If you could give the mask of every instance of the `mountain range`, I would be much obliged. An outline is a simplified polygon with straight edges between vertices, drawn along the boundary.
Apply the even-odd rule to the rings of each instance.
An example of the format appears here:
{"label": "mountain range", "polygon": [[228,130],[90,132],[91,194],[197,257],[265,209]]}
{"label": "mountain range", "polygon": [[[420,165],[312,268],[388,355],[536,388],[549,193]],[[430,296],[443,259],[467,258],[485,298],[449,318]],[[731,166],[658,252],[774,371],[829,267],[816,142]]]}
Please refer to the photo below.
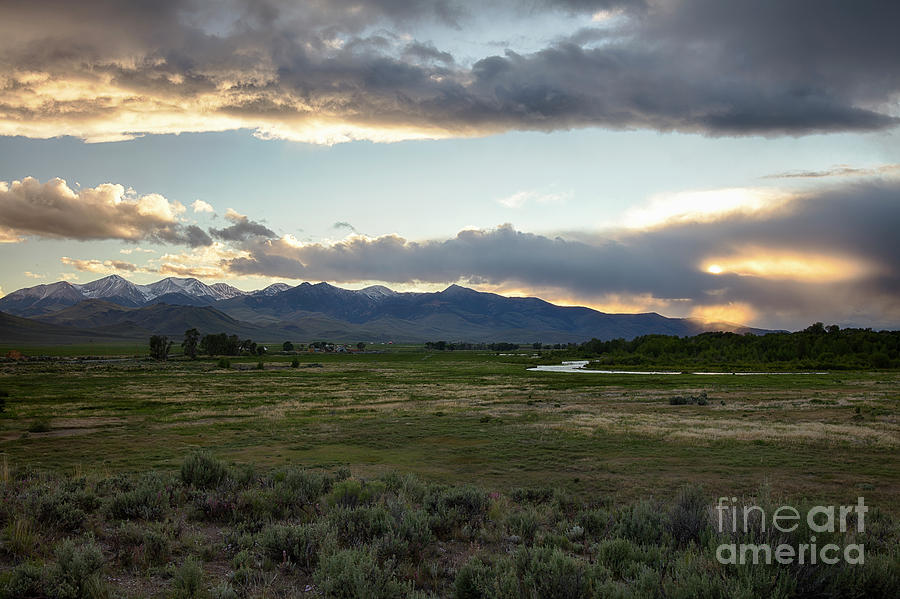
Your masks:
{"label": "mountain range", "polygon": [[0,343],[44,343],[57,337],[61,342],[78,342],[87,338],[100,341],[145,339],[154,333],[178,337],[194,326],[204,334],[224,332],[263,341],[325,339],[335,341],[396,341],[419,342],[429,340],[494,341],[559,343],[623,337],[627,339],[646,334],[691,335],[710,330],[761,333],[768,331],[726,323],[707,323],[694,319],[668,318],[655,313],[633,314],[608,314],[584,307],[559,306],[537,298],[508,297],[452,285],[439,293],[397,292],[380,285],[357,290],[348,290],[325,283],[289,285],[280,282],[250,293],[223,283],[208,285],[194,278],[168,278],[146,285],[137,285],[115,274],[84,284],[61,282],[20,289],[0,299]]}

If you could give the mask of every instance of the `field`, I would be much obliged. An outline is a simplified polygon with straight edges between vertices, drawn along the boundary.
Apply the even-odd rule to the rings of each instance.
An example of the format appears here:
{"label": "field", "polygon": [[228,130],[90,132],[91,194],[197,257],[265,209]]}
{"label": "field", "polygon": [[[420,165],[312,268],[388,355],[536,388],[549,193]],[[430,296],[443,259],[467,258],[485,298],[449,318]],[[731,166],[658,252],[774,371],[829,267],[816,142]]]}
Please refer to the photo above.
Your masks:
{"label": "field", "polygon": [[[862,490],[884,509],[897,510],[900,497],[900,373],[839,373],[826,376],[642,376],[528,372],[529,357],[470,352],[398,352],[354,355],[301,354],[301,368],[289,368],[289,358],[266,358],[263,370],[255,370],[256,360],[235,360],[228,371],[209,361],[156,363],[144,361],[81,363],[60,362],[5,364],[0,385],[10,393],[0,424],[0,449],[11,463],[60,470],[138,471],[150,468],[174,468],[188,450],[205,447],[223,459],[268,465],[345,466],[366,475],[393,469],[413,472],[429,480],[476,483],[501,489],[541,481],[585,495],[615,493],[624,499],[674,491],[683,481],[702,482],[715,494],[748,494],[765,481],[787,494],[818,499],[847,499]],[[707,391],[709,405],[669,405],[669,396]],[[47,432],[28,432],[42,419],[50,426]]]}
{"label": "field", "polygon": [[[154,470],[167,477],[177,473],[187,455],[201,448],[223,463],[252,464],[262,472],[294,467],[334,473],[345,466],[358,481],[409,472],[426,484],[471,484],[503,498],[521,488],[550,488],[586,505],[624,506],[671,500],[685,484],[700,485],[710,505],[719,496],[756,497],[761,488],[800,504],[852,504],[858,497],[895,519],[900,512],[900,375],[896,372],[835,372],[827,375],[647,376],[534,372],[525,369],[536,361],[527,354],[504,355],[488,352],[426,352],[409,348],[381,353],[299,355],[300,367],[291,367],[292,356],[267,356],[259,370],[256,358],[233,359],[227,370],[211,360],[157,362],[134,360],[7,362],[0,366],[0,388],[9,393],[0,419],[0,451],[6,471],[48,470],[63,476],[103,477]],[[670,398],[706,393],[706,404],[671,405]],[[439,584],[430,590],[446,596]]]}

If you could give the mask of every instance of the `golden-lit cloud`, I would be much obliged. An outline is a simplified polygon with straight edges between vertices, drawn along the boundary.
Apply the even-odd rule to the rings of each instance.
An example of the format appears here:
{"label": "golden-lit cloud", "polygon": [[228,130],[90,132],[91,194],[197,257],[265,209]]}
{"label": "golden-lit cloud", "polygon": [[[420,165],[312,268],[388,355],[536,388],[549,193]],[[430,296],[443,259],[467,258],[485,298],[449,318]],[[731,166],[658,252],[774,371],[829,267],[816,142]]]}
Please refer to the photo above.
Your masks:
{"label": "golden-lit cloud", "polygon": [[722,323],[741,324],[752,323],[756,318],[757,312],[750,304],[739,302],[731,302],[726,304],[706,305],[697,306],[691,309],[690,316],[708,323]]}
{"label": "golden-lit cloud", "polygon": [[624,226],[631,229],[643,229],[682,223],[700,222],[701,223],[739,216],[759,216],[785,205],[792,200],[793,196],[777,189],[759,188],[725,188],[720,189],[659,194],[652,196],[646,204],[629,210],[624,217]]}
{"label": "golden-lit cloud", "polygon": [[287,279],[349,283],[372,281],[391,285],[437,286],[458,283],[484,291],[539,297],[567,305],[585,305],[607,312],[649,312],[758,326],[792,327],[802,325],[811,313],[820,320],[847,321],[826,315],[852,314],[855,322],[879,322],[883,315],[899,313],[897,257],[900,253],[895,227],[900,209],[897,183],[880,181],[796,194],[734,194],[726,209],[711,209],[705,196],[688,211],[663,211],[655,226],[571,235],[543,235],[516,230],[510,223],[483,229],[465,229],[450,238],[414,241],[396,234],[373,237],[354,235],[331,241],[301,241],[290,235],[274,238],[253,238],[239,244],[245,255],[224,261],[222,267],[233,276],[267,276]]}
{"label": "golden-lit cloud", "polygon": [[75,259],[66,256],[62,256],[59,261],[64,265],[71,266],[80,271],[101,274],[117,274],[143,272],[148,272],[147,270],[132,263],[117,260]]}
{"label": "golden-lit cloud", "polygon": [[158,258],[151,259],[150,263],[155,266],[159,273],[166,276],[193,277],[204,279],[227,279],[233,276],[224,265],[228,261],[249,256],[248,252],[230,247],[222,242],[215,242],[208,246],[193,248],[190,252],[165,254]]}
{"label": "golden-lit cloud", "polygon": [[107,183],[91,188],[73,189],[61,178],[51,179],[43,183],[32,177],[10,182],[0,181],[0,237],[8,241],[16,241],[30,235],[41,237],[83,240],[115,239],[130,241],[145,240],[196,245],[210,242],[209,236],[196,226],[182,224],[178,218],[186,211],[182,204],[154,193],[139,195],[120,184]]}
{"label": "golden-lit cloud", "polygon": [[[44,138],[72,135],[93,142],[123,141],[140,135],[245,129],[260,137],[328,144],[357,140],[384,142],[487,135],[514,130],[555,131],[577,127],[636,128],[732,135],[774,135],[887,129],[897,124],[894,64],[882,57],[896,55],[894,32],[881,24],[897,21],[893,7],[868,10],[837,3],[816,7],[822,18],[798,20],[784,0],[757,0],[752,10],[716,11],[702,3],[686,2],[661,10],[656,2],[555,0],[529,3],[525,12],[519,2],[470,3],[441,0],[337,0],[310,2],[217,2],[213,0],[161,0],[154,2],[64,1],[0,2],[0,134]],[[547,43],[513,51],[522,36],[504,26],[530,18]],[[458,57],[440,46],[464,30],[488,35],[470,41],[476,53]],[[772,48],[793,47],[789,62]],[[542,17],[547,11],[566,14],[566,19]],[[511,49],[498,53],[497,42]]]}
{"label": "golden-lit cloud", "polygon": [[23,241],[24,238],[17,234],[13,231],[2,227],[0,227],[0,244],[5,243],[17,243]]}
{"label": "golden-lit cloud", "polygon": [[721,256],[708,259],[700,266],[703,271],[716,275],[732,274],[773,279],[787,279],[810,282],[830,283],[857,279],[875,274],[877,269],[864,261],[847,256],[808,253],[786,250],[776,250],[759,247],[748,247],[727,256]]}

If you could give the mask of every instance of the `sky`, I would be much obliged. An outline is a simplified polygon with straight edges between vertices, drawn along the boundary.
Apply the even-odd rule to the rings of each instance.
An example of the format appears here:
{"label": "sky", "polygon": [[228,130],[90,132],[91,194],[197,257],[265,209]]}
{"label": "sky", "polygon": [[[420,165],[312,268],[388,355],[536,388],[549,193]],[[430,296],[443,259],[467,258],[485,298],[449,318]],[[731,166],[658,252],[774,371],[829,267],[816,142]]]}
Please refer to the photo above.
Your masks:
{"label": "sky", "polygon": [[814,321],[879,328],[900,327],[900,38],[894,31],[900,12],[897,3],[825,0],[321,0],[0,1],[0,293],[61,280],[84,282],[115,273],[141,284],[176,275],[253,289],[275,282],[325,281],[352,289],[379,283],[398,290],[436,291],[453,283],[509,295],[525,295],[612,312],[649,312],[775,328],[801,329]]}

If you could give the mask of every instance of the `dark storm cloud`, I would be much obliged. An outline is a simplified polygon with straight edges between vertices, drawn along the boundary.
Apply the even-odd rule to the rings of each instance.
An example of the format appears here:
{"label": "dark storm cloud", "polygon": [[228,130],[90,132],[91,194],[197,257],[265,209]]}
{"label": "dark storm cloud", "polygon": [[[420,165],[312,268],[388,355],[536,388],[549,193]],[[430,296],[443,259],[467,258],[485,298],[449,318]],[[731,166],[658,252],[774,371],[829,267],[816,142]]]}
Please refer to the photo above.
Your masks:
{"label": "dark storm cloud", "polygon": [[[358,138],[394,140],[418,136],[482,135],[507,130],[551,130],[591,126],[687,131],[716,135],[771,135],[879,129],[896,125],[896,99],[900,89],[900,37],[894,31],[900,12],[897,2],[818,0],[674,0],[649,3],[577,0],[528,0],[490,3],[404,0],[310,2],[170,0],[122,3],[109,0],[77,2],[5,2],[0,8],[0,133],[42,137],[72,134],[95,140],[125,138],[134,134],[252,128],[264,136],[327,142]],[[461,27],[491,13],[492,30],[503,28],[497,13],[512,18],[536,18],[549,9],[578,16],[606,11],[614,18],[588,30],[585,17],[572,18],[572,34],[537,52],[485,56],[469,66],[423,36],[441,27]],[[64,84],[67,94],[55,93]]]}
{"label": "dark storm cloud", "polygon": [[420,60],[431,60],[441,62],[447,64],[453,64],[454,58],[450,53],[438,50],[433,44],[426,44],[419,42],[414,42],[405,47],[403,51],[404,57],[409,57]]}
{"label": "dark storm cloud", "polygon": [[210,228],[210,235],[225,241],[238,242],[257,237],[274,237],[275,233],[263,224],[251,220],[246,216],[230,210],[226,213],[225,218],[232,222],[232,225],[221,229]]}
{"label": "dark storm cloud", "polygon": [[183,244],[192,247],[202,247],[211,245],[213,242],[209,234],[199,227],[195,225],[191,225],[183,226],[183,225],[173,230],[167,230],[158,234],[159,241],[175,244]]}
{"label": "dark storm cloud", "polygon": [[[770,322],[788,322],[792,315],[859,313],[874,319],[900,319],[900,237],[895,234],[900,218],[900,184],[886,183],[848,186],[795,199],[784,205],[756,215],[733,215],[710,222],[687,222],[638,231],[623,231],[579,241],[520,232],[508,224],[492,230],[464,230],[451,239],[417,243],[395,236],[350,239],[334,244],[293,245],[283,240],[258,240],[245,246],[251,256],[234,259],[225,264],[233,273],[285,277],[310,280],[416,282],[475,280],[488,284],[563,289],[573,297],[586,298],[612,294],[648,294],[658,298],[686,299],[696,306],[740,302],[771,313]],[[835,259],[865,266],[858,272],[827,272],[819,279],[783,273],[777,276],[741,273],[710,274],[701,267],[710,258],[744,257],[759,260],[784,251],[812,262]]]}

